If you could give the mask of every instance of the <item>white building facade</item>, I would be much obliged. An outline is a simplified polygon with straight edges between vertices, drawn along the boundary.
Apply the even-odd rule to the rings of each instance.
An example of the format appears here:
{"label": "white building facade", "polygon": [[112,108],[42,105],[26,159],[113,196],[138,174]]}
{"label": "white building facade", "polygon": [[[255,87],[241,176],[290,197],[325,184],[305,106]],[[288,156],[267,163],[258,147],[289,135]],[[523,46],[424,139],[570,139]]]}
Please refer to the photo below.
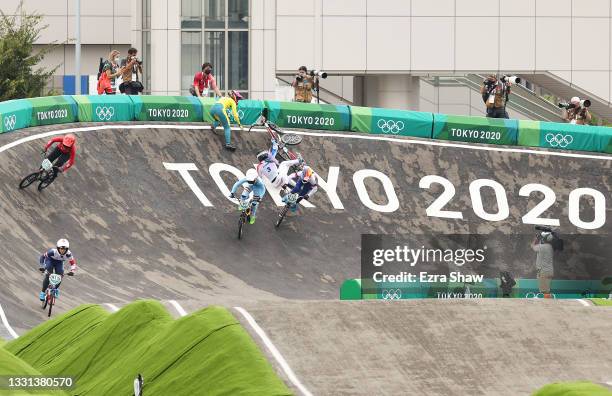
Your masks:
{"label": "white building facade", "polygon": [[[300,65],[324,70],[333,76],[323,85],[346,101],[371,106],[405,108],[455,113],[471,113],[470,107],[479,107],[478,97],[460,90],[432,94],[422,79],[440,75],[514,73],[529,76],[545,75],[572,86],[609,105],[612,98],[612,0],[241,0],[114,0],[103,2],[81,0],[82,51],[81,74],[97,74],[99,57],[106,57],[110,49],[119,49],[124,56],[130,46],[137,47],[144,62],[147,93],[159,95],[186,95],[194,75],[205,61],[211,62],[222,90],[237,89],[253,99],[279,99],[279,80],[290,81]],[[74,75],[74,1],[25,0],[25,10],[40,12],[49,26],[39,38],[38,43],[67,42],[45,60],[48,65],[62,64],[57,75]],[[18,6],[19,0],[1,0],[3,12],[11,14]]]}

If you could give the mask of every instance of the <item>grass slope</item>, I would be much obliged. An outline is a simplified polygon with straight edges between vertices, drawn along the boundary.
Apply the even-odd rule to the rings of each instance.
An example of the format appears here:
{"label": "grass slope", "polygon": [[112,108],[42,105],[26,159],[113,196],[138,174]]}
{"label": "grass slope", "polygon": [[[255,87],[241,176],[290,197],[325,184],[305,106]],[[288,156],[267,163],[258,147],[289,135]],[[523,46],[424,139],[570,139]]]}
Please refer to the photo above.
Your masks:
{"label": "grass slope", "polygon": [[612,300],[603,298],[594,298],[590,300],[596,305],[603,306],[612,306]]}
{"label": "grass slope", "polygon": [[564,383],[555,383],[547,385],[532,394],[532,396],[612,396],[612,391],[609,390],[600,385],[589,382],[568,382]]}
{"label": "grass slope", "polygon": [[212,306],[176,320],[171,317],[161,303],[154,301],[137,301],[112,314],[95,305],[82,306],[41,325],[6,345],[5,349],[45,375],[65,375],[75,377],[76,387],[71,393],[81,395],[101,395],[124,394],[131,392],[133,380],[137,373],[141,373],[145,381],[145,394],[150,395],[287,395],[292,394],[275,373],[248,334],[226,308]]}

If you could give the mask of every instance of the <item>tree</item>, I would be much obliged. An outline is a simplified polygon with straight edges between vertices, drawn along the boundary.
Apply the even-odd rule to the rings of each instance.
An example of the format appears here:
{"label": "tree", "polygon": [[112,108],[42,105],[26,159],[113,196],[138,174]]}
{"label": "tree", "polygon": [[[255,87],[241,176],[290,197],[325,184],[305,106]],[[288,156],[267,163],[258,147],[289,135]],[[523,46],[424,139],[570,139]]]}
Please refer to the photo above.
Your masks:
{"label": "tree", "polygon": [[46,83],[59,67],[59,64],[52,69],[48,70],[36,66],[42,61],[47,54],[59,45],[55,42],[44,46],[34,54],[34,42],[39,38],[40,34],[48,25],[41,25],[42,15],[33,13],[29,15],[24,9],[22,0],[19,5],[14,15],[7,15],[0,10],[0,102],[12,99],[32,97],[51,94],[51,92],[44,92]]}

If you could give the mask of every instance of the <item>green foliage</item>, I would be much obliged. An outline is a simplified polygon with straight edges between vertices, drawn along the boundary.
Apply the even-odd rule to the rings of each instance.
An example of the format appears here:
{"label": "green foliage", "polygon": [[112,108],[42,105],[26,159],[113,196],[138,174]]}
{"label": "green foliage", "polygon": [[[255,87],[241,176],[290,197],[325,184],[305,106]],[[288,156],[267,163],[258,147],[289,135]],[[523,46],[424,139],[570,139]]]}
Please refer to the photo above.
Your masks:
{"label": "green foliage", "polygon": [[612,391],[608,390],[603,386],[588,382],[579,382],[556,383],[547,385],[532,394],[532,396],[612,396]]}
{"label": "green foliage", "polygon": [[41,31],[45,29],[48,25],[41,25],[42,14],[27,14],[21,1],[14,15],[6,15],[2,10],[0,13],[0,102],[13,99],[42,96],[51,92],[44,92],[44,87],[49,79],[57,69],[59,65],[50,70],[46,70],[37,66],[49,52],[59,45],[55,42],[44,46],[35,53],[34,44],[39,37]]}

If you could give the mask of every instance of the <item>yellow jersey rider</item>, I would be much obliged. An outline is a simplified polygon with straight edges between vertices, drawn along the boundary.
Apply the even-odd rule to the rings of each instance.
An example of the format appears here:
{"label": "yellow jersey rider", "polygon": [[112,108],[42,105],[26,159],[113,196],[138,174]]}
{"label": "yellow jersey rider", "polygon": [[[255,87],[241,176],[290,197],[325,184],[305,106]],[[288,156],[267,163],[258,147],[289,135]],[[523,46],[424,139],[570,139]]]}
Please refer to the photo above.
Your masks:
{"label": "yellow jersey rider", "polygon": [[221,97],[212,107],[210,111],[214,121],[212,125],[213,129],[217,127],[220,123],[223,126],[225,135],[225,148],[231,151],[235,151],[236,147],[231,144],[231,133],[229,117],[227,113],[227,109],[231,109],[234,118],[242,130],[240,118],[237,111],[237,102],[244,98],[236,91],[229,91],[229,97]]}

